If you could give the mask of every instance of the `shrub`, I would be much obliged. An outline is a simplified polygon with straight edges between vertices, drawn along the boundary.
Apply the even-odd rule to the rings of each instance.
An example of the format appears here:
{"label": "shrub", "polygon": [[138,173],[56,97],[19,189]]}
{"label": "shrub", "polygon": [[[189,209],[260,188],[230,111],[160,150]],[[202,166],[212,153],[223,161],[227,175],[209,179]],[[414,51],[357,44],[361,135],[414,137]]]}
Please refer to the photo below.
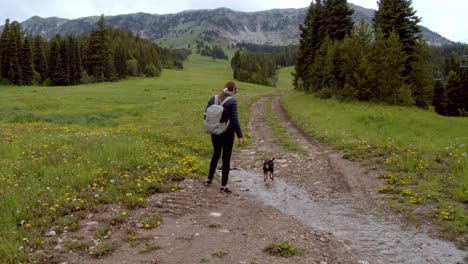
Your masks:
{"label": "shrub", "polygon": [[145,73],[146,77],[156,77],[160,76],[160,73],[157,69],[153,64],[148,64],[145,69]]}
{"label": "shrub", "polygon": [[263,251],[269,253],[269,254],[284,257],[290,257],[302,254],[304,252],[301,250],[299,250],[290,245],[287,241],[282,243],[273,243],[265,247]]}

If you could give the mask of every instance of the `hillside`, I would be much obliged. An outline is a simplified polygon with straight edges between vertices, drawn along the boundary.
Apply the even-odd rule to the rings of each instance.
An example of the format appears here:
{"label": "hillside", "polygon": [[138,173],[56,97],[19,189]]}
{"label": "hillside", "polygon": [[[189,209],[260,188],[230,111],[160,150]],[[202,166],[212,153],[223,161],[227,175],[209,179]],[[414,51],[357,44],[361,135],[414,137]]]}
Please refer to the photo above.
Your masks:
{"label": "hillside", "polygon": [[[240,12],[225,8],[210,10],[191,10],[173,14],[160,15],[156,14],[138,13],[113,16],[106,16],[107,23],[111,26],[134,32],[142,37],[156,42],[165,47],[186,48],[190,45],[194,45],[198,42],[223,44],[245,42],[259,44],[285,45],[298,43],[299,35],[299,26],[303,21],[308,8],[292,9],[277,9],[254,12]],[[71,20],[62,18],[43,18],[35,16],[21,23],[23,30],[29,34],[42,36],[49,39],[56,34],[79,34],[91,31],[99,16],[80,18]],[[423,35],[430,45],[437,46],[454,43],[429,29],[423,27]],[[375,10],[364,8],[353,4],[349,4],[355,11],[353,18],[356,22],[362,18],[371,22]]]}

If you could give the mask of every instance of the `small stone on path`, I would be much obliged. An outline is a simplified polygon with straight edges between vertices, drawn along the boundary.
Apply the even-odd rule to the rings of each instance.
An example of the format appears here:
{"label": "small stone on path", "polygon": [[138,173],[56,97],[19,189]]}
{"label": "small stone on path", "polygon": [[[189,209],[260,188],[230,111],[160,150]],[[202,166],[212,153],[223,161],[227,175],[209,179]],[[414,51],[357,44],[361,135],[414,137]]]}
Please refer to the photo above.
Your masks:
{"label": "small stone on path", "polygon": [[223,214],[217,212],[213,212],[209,214],[211,215],[209,216],[217,217],[219,217]]}

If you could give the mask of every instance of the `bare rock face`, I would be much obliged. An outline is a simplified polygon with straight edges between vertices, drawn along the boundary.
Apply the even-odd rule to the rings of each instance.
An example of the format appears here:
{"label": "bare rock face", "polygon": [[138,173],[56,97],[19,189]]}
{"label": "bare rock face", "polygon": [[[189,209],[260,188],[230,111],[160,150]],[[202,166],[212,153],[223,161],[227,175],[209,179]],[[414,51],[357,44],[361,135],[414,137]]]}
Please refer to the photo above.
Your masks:
{"label": "bare rock face", "polygon": [[[141,37],[157,42],[164,39],[165,44],[176,48],[187,47],[187,39],[193,44],[201,42],[209,43],[218,40],[227,40],[232,44],[245,42],[257,44],[280,45],[299,44],[299,25],[303,23],[308,7],[296,9],[277,9],[254,12],[240,12],[225,8],[221,8],[209,10],[191,10],[173,14],[157,15],[159,14],[137,13],[104,17],[109,26],[119,28],[125,31],[131,31]],[[44,18],[34,16],[20,24],[25,33],[33,35],[40,35],[48,40],[57,34],[81,34],[91,32],[100,16],[94,16],[70,20],[56,17]],[[352,17],[358,23],[362,18],[372,24],[372,20],[375,10],[367,9],[353,4],[349,4],[355,11]],[[454,43],[422,26],[424,38],[432,45],[437,46]]]}

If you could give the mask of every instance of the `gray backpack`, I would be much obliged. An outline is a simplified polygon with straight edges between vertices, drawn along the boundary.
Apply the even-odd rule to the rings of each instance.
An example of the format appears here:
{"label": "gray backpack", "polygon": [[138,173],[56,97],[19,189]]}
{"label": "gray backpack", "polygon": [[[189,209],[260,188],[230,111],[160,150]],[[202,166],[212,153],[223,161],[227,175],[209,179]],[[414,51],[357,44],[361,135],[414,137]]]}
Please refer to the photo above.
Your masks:
{"label": "gray backpack", "polygon": [[224,110],[224,106],[223,108],[224,103],[225,103],[233,97],[229,97],[231,96],[225,98],[223,102],[220,103],[218,99],[218,95],[214,95],[214,103],[206,109],[204,124],[204,128],[206,133],[211,133],[209,134],[217,135],[221,134],[226,131],[227,127],[229,124],[229,120],[226,122],[221,122],[221,120]]}

